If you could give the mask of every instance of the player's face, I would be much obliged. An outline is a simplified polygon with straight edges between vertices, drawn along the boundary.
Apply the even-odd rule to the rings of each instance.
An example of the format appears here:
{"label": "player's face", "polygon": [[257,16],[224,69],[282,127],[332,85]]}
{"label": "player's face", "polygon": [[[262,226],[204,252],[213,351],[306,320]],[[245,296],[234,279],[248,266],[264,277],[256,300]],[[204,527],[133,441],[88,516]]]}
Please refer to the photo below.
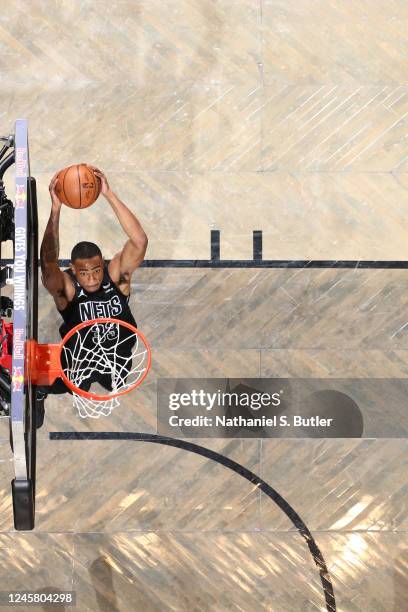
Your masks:
{"label": "player's face", "polygon": [[102,283],[104,265],[103,258],[97,255],[91,258],[83,259],[77,259],[70,265],[78,282],[87,292],[94,292],[98,290]]}

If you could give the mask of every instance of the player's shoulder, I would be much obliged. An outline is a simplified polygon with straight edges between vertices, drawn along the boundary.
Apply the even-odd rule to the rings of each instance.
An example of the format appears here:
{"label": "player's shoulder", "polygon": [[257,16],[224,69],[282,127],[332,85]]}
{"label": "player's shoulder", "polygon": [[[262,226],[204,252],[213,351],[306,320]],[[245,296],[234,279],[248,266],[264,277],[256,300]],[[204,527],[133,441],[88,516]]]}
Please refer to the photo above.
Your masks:
{"label": "player's shoulder", "polygon": [[73,300],[75,296],[76,292],[73,280],[69,274],[63,270],[59,270],[62,277],[62,283],[56,291],[52,293],[53,298],[57,307],[58,311],[62,312],[66,310]]}
{"label": "player's shoulder", "polygon": [[130,294],[130,278],[125,278],[125,276],[121,273],[119,265],[119,257],[115,256],[105,267],[105,272],[104,272],[112,285],[116,288],[117,292],[122,295],[126,298],[128,298]]}
{"label": "player's shoulder", "polygon": [[64,269],[66,270],[62,270],[64,281],[65,295],[68,301],[70,301],[74,298],[76,290],[75,285],[75,278],[71,270],[72,269]]}
{"label": "player's shoulder", "polygon": [[105,263],[104,274],[107,274],[113,283],[117,283],[119,279],[120,275],[120,254],[118,253],[107,263]]}

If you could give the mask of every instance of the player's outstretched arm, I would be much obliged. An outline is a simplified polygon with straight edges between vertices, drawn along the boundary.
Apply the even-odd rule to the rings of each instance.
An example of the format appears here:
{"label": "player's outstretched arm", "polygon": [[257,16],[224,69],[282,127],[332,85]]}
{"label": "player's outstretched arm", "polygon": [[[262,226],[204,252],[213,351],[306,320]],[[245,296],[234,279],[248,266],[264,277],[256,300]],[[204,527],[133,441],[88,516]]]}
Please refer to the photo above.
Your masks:
{"label": "player's outstretched arm", "polygon": [[67,306],[68,302],[73,296],[69,294],[74,292],[74,288],[70,288],[71,283],[69,278],[65,278],[67,275],[60,269],[58,264],[59,250],[59,225],[60,213],[62,204],[55,192],[55,188],[58,172],[51,181],[49,187],[52,204],[50,216],[45,230],[40,250],[40,258],[43,284],[55,300],[57,307],[61,310]]}
{"label": "player's outstretched arm", "polygon": [[105,175],[97,167],[91,166],[101,182],[101,192],[105,197],[114,211],[122,227],[128,238],[122,250],[113,257],[109,265],[109,273],[111,278],[121,289],[126,294],[129,292],[131,277],[135,269],[142,263],[147,249],[148,241],[146,234],[137,218],[112,190],[109,185]]}

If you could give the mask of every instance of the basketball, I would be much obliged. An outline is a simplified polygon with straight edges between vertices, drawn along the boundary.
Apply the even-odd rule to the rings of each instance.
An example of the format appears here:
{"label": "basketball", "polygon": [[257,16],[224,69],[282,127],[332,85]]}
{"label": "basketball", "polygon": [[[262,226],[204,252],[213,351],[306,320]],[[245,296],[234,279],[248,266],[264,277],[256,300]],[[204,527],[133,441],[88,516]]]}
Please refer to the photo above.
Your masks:
{"label": "basketball", "polygon": [[64,204],[72,208],[87,208],[95,202],[99,195],[101,186],[99,179],[88,165],[84,164],[76,164],[63,169],[59,172],[55,189],[56,194]]}

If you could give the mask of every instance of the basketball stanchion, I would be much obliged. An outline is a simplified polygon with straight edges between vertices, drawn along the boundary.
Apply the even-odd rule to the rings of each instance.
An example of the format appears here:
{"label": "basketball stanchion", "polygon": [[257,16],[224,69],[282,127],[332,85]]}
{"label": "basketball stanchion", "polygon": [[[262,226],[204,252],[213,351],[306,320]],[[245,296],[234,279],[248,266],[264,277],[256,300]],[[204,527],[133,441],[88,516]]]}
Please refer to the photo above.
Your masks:
{"label": "basketball stanchion", "polygon": [[[33,340],[28,340],[28,376],[35,385],[52,385],[59,376],[73,396],[73,402],[81,417],[96,418],[109,415],[120,402],[119,397],[137,388],[145,379],[151,366],[151,351],[145,336],[134,326],[127,322],[111,318],[99,318],[82,322],[69,331],[59,344],[40,344]],[[102,388],[102,392],[93,388],[94,383]]]}

